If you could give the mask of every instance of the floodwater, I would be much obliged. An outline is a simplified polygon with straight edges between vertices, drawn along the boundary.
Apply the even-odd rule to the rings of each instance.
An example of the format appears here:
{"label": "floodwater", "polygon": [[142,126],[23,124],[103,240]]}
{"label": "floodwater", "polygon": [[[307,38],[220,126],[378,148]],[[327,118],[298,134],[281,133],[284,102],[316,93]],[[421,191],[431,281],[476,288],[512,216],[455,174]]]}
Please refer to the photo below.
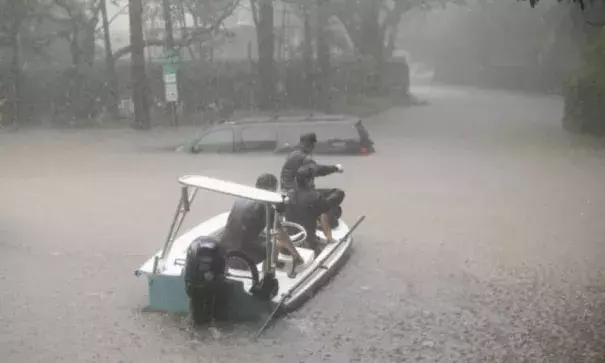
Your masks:
{"label": "floodwater", "polygon": [[[188,129],[138,133],[130,130],[66,131],[25,130],[15,134],[0,135],[0,358],[3,363],[18,362],[365,362],[599,362],[605,351],[605,149],[598,140],[566,135],[560,128],[562,102],[557,98],[464,89],[426,88],[416,90],[431,105],[393,110],[366,121],[379,152],[369,157],[316,157],[322,162],[342,162],[346,173],[321,179],[318,184],[339,186],[346,190],[345,218],[350,221],[365,213],[368,220],[359,228],[355,250],[348,264],[330,284],[298,311],[280,321],[257,343],[248,339],[255,327],[221,328],[219,334],[190,331],[182,318],[143,312],[147,298],[145,281],[134,277],[133,270],[161,247],[179,195],[176,177],[188,173],[199,173],[252,184],[258,174],[269,171],[278,172],[284,156],[264,155],[184,155],[153,150],[157,146],[171,144],[193,131]],[[232,199],[203,193],[189,224],[227,209]]]}

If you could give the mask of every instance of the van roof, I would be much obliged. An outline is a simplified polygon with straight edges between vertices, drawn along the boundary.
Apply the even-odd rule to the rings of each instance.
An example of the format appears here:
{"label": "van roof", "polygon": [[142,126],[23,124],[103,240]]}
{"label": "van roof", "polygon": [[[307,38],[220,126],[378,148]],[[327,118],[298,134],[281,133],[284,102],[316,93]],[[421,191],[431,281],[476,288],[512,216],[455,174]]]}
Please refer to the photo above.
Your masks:
{"label": "van roof", "polygon": [[225,120],[220,123],[222,125],[239,125],[262,124],[274,124],[278,123],[281,124],[294,123],[298,124],[303,123],[312,123],[316,124],[333,123],[342,123],[353,124],[358,123],[361,119],[350,116],[342,115],[309,115],[307,116],[282,116],[268,117],[246,118],[235,120]]}

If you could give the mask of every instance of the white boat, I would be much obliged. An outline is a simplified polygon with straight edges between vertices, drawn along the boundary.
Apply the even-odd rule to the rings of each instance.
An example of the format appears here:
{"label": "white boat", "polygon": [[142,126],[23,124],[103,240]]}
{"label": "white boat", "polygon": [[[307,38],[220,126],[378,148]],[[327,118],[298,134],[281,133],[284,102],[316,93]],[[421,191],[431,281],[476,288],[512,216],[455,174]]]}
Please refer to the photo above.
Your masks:
{"label": "white boat", "polygon": [[[149,310],[189,314],[192,307],[184,275],[188,251],[193,241],[200,237],[207,236],[219,238],[224,230],[229,212],[221,213],[177,237],[181,225],[194,200],[197,193],[200,189],[265,203],[269,206],[268,211],[275,214],[275,224],[292,227],[300,232],[290,237],[304,261],[292,271],[292,257],[278,253],[277,264],[271,257],[256,266],[252,265],[249,270],[240,270],[224,267],[224,283],[227,293],[220,296],[228,296],[221,303],[230,320],[255,319],[273,310],[287,312],[296,309],[303,303],[338,270],[347,259],[353,240],[351,233],[364,218],[363,216],[351,229],[344,221],[340,220],[337,228],[332,231],[334,242],[327,244],[324,234],[318,230],[317,235],[325,247],[317,257],[312,249],[300,247],[306,238],[306,234],[301,226],[284,220],[283,215],[274,207],[288,204],[288,198],[283,194],[202,176],[189,175],[179,178],[182,193],[176,214],[173,221],[164,247],[134,272],[138,276],[144,275],[148,277],[149,297]],[[275,226],[267,226],[267,256],[272,256],[275,239]],[[269,281],[273,283],[270,293],[258,287],[268,286]]]}

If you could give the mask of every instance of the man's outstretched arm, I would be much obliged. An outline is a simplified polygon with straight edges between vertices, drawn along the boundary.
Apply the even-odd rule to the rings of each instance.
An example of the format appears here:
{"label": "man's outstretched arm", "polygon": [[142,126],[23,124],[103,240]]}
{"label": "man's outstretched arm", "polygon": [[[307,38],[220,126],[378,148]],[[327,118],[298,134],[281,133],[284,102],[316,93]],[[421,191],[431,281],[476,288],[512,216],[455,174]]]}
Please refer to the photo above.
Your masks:
{"label": "man's outstretched arm", "polygon": [[341,171],[341,167],[337,165],[327,165],[319,164],[313,160],[310,159],[309,162],[312,166],[314,176],[326,176]]}

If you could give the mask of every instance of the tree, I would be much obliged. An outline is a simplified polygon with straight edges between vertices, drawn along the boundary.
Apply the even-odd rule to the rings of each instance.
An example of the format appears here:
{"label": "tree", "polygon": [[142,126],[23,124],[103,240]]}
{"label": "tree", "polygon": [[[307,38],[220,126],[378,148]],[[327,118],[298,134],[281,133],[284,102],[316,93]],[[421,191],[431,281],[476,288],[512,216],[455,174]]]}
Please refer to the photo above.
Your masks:
{"label": "tree", "polygon": [[[563,122],[563,126],[567,131],[605,135],[605,87],[605,1],[591,0],[572,0],[582,11],[581,21],[576,18],[576,23],[580,22],[584,27],[585,35],[588,39],[588,46],[584,56],[585,64],[569,76],[564,82],[563,93],[565,102]],[[538,4],[539,0],[528,0],[533,8]],[[587,27],[594,30],[589,34]]]}
{"label": "tree", "polygon": [[6,91],[7,106],[9,118],[12,125],[17,125],[20,119],[21,110],[20,103],[21,66],[20,59],[20,46],[19,35],[21,28],[23,22],[27,16],[28,8],[26,3],[19,0],[5,0],[1,5],[4,10],[1,15],[2,37],[11,50],[12,54],[10,65],[10,74]]}
{"label": "tree", "polygon": [[58,25],[62,25],[62,29],[57,34],[69,43],[72,60],[72,66],[78,69],[88,66],[94,65],[96,28],[98,23],[101,12],[103,1],[99,0],[88,0],[84,1],[76,0],[53,0],[56,7],[54,11],[49,15]]}
{"label": "tree", "polygon": [[68,42],[71,56],[71,66],[66,70],[65,75],[69,83],[68,97],[73,119],[84,119],[92,117],[95,109],[93,106],[96,101],[97,96],[86,91],[89,78],[95,62],[96,38],[96,30],[101,14],[103,2],[99,0],[53,0],[54,6],[47,16],[53,20],[58,28],[57,35]]}
{"label": "tree", "polygon": [[11,54],[8,76],[5,81],[0,84],[0,101],[2,105],[0,114],[5,115],[0,121],[17,126],[22,120],[23,112],[21,98],[22,62],[22,52],[27,49],[36,53],[40,53],[42,48],[48,43],[49,37],[36,33],[36,27],[39,23],[41,18],[48,10],[39,0],[0,0],[0,48],[9,49]]}
{"label": "tree", "polygon": [[[582,8],[580,9],[584,10],[587,4],[595,2],[594,0],[567,0],[569,1],[577,4]],[[538,4],[540,0],[528,0],[532,8],[536,6]],[[558,2],[562,2],[564,0],[558,0]]]}
{"label": "tree", "polygon": [[347,32],[358,53],[362,57],[372,57],[380,68],[384,60],[392,55],[394,47],[396,31],[403,15],[409,11],[416,8],[429,9],[434,6],[444,6],[449,2],[459,3],[464,0],[331,0],[332,14],[340,20]]}
{"label": "tree", "polygon": [[[595,27],[601,27],[605,26],[605,8],[601,5],[605,4],[605,0],[567,0],[567,1],[575,4],[580,7],[580,8],[584,14],[584,22],[589,25]],[[521,0],[524,1],[528,1],[531,7],[533,8],[539,4],[540,0]],[[564,0],[556,0],[560,3]]]}
{"label": "tree", "polygon": [[261,98],[259,102],[259,108],[262,110],[270,110],[275,107],[276,95],[276,88],[278,77],[274,59],[275,47],[274,24],[274,9],[272,0],[250,0],[250,4],[254,22],[256,27],[258,54],[259,59],[258,64],[258,74],[261,87]]}
{"label": "tree", "polygon": [[119,101],[118,88],[118,80],[115,65],[115,61],[113,57],[110,28],[110,23],[108,17],[106,0],[101,0],[100,7],[102,18],[103,33],[104,37],[105,58],[108,75],[108,81],[107,83],[109,91],[109,110],[111,115],[116,119],[119,117],[118,108]]}
{"label": "tree", "polygon": [[[174,40],[175,49],[178,49],[186,47],[201,39],[206,39],[221,27],[225,19],[229,17],[237,7],[239,4],[239,0],[226,0],[217,11],[217,16],[215,17],[213,22],[209,23],[205,26],[196,27],[191,31],[184,34],[179,38]],[[163,48],[166,44],[166,39],[162,38],[152,38],[144,40],[143,47],[158,46]],[[132,44],[118,49],[114,52],[113,56],[116,60],[132,52]]]}
{"label": "tree", "polygon": [[330,15],[328,11],[328,0],[317,0],[317,17],[318,23],[317,32],[317,59],[319,74],[319,78],[317,94],[318,105],[321,110],[327,113],[331,112],[331,106],[332,102],[331,97],[331,78],[332,78],[330,53],[330,46],[328,42],[329,25]]}
{"label": "tree", "polygon": [[[190,0],[180,1],[176,0],[181,11],[182,22],[184,26],[185,14],[189,15],[193,22],[193,27],[194,31],[199,31],[203,29],[208,29],[210,30],[194,40],[192,44],[197,48],[197,52],[202,58],[206,58],[210,60],[214,59],[214,50],[216,43],[221,41],[232,34],[228,30],[224,29],[224,20],[233,13],[236,8],[240,5],[240,1],[235,2],[231,0]],[[185,38],[189,32],[189,28],[187,31],[182,33]]]}
{"label": "tree", "polygon": [[131,49],[131,73],[132,99],[134,106],[134,127],[142,130],[151,129],[149,91],[145,67],[144,44],[142,21],[142,13],[143,11],[142,0],[129,0],[130,37]]}

